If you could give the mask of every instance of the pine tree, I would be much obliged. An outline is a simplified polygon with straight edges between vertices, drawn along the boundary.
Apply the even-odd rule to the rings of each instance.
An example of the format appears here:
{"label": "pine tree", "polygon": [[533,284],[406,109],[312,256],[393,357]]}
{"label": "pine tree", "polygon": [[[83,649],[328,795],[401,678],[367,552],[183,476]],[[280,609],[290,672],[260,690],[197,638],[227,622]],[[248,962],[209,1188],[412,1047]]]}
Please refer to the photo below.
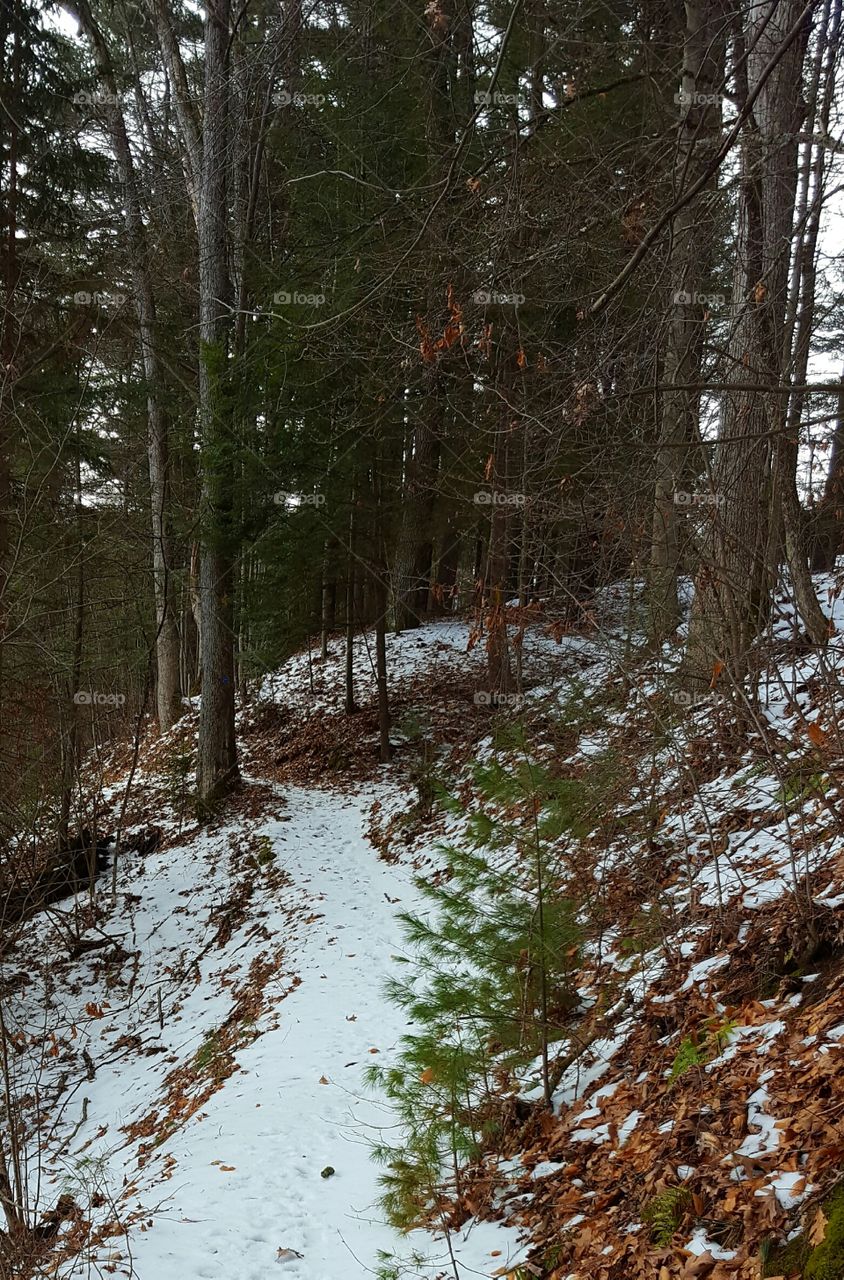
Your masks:
{"label": "pine tree", "polygon": [[478,1153],[500,1122],[499,1093],[513,1093],[531,1067],[538,1072],[542,1103],[551,1105],[551,1046],[567,1037],[578,1000],[574,984],[581,937],[577,905],[564,888],[566,836],[582,832],[589,790],[578,782],[560,778],[530,757],[521,732],[511,732],[500,753],[473,769],[478,805],[466,814],[459,799],[440,794],[445,809],[465,821],[465,840],[443,848],[449,862],[441,876],[418,882],[430,910],[401,917],[414,975],[389,983],[390,994],[417,1030],[404,1039],[397,1064],[370,1073],[396,1105],[405,1133],[400,1147],[379,1146],[374,1155],[390,1167],[383,1177],[385,1207],[392,1221],[405,1230],[433,1211],[447,1169],[459,1190],[461,1166]]}

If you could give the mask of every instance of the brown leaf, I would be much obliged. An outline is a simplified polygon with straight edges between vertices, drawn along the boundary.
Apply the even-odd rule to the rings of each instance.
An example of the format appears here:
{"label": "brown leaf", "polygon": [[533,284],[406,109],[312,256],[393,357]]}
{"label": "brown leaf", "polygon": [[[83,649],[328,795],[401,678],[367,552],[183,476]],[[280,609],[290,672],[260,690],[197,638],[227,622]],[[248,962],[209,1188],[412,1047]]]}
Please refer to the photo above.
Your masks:
{"label": "brown leaf", "polygon": [[822,1209],[818,1208],[809,1231],[809,1243],[814,1247],[822,1243],[825,1238],[828,1225],[828,1221]]}

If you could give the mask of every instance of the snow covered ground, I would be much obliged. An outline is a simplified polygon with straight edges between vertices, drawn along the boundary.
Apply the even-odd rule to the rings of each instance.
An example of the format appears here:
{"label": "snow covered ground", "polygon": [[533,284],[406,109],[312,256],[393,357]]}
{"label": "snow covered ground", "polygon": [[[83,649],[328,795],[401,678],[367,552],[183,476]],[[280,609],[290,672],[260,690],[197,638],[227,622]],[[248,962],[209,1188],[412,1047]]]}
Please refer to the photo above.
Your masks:
{"label": "snow covered ground", "polygon": [[[134,1273],[142,1280],[188,1276],[264,1280],[278,1261],[290,1276],[318,1280],[370,1275],[380,1252],[406,1254],[415,1249],[430,1260],[432,1274],[449,1266],[446,1247],[421,1233],[402,1240],[383,1221],[378,1204],[377,1169],[369,1159],[370,1144],[393,1122],[390,1110],[362,1084],[362,1073],[375,1054],[389,1056],[404,1029],[399,1013],[386,1001],[381,986],[400,944],[395,912],[414,901],[412,877],[405,869],[380,863],[361,833],[372,795],[344,799],[324,793],[290,790],[285,797],[290,822],[261,824],[292,882],[287,892],[294,914],[279,922],[279,939],[302,981],[276,1009],[278,1026],[238,1053],[239,1073],[206,1104],[204,1118],[183,1129],[163,1148],[164,1159],[174,1158],[169,1196],[154,1217],[154,1228],[132,1238]],[[489,1253],[513,1246],[502,1230],[486,1224],[452,1242],[459,1263],[484,1276],[496,1267]]]}
{"label": "snow covered ground", "polygon": [[[414,1256],[413,1275],[454,1274],[447,1243],[421,1232],[401,1237],[385,1223],[378,1202],[378,1171],[369,1148],[381,1136],[395,1137],[393,1112],[362,1080],[374,1057],[387,1062],[405,1028],[382,988],[402,943],[396,913],[413,906],[416,896],[411,869],[381,862],[363,832],[374,799],[390,789],[374,787],[348,798],[320,790],[282,788],[256,821],[242,820],[160,853],[129,858],[120,875],[132,893],[105,929],[131,951],[132,979],[85,957],[70,965],[61,983],[38,974],[26,988],[15,1018],[31,1045],[45,1050],[19,1067],[21,1093],[37,1084],[52,1120],[42,1128],[42,1208],[54,1205],[60,1191],[70,1191],[106,1234],[77,1260],[68,1257],[59,1275],[86,1277],[94,1265],[140,1280],[204,1277],[264,1280],[280,1265],[291,1278],[321,1280],[372,1275],[384,1254],[398,1261]],[[461,1275],[490,1275],[517,1255],[516,1233],[493,1224],[474,1224],[449,1240]],[[258,886],[229,934],[224,928],[226,905],[242,892],[235,853],[244,829],[279,883]],[[214,1089],[217,1065],[226,1066],[226,1024],[256,967],[276,966],[234,1052],[237,1068]],[[44,917],[35,926],[46,950],[53,925]],[[129,1235],[108,1235],[115,1222],[129,1220]],[[83,1048],[94,1068],[94,1079],[84,1079]],[[67,1096],[69,1075],[83,1079]]]}
{"label": "snow covered ground", "polygon": [[[41,1213],[69,1191],[91,1231],[66,1226],[64,1257],[46,1274],[74,1280],[100,1272],[145,1280],[216,1277],[324,1280],[372,1275],[490,1277],[512,1271],[530,1247],[516,1229],[474,1220],[449,1240],[420,1231],[401,1237],[384,1222],[372,1144],[397,1137],[393,1112],[363,1081],[370,1064],[388,1065],[407,1027],[383,989],[403,945],[398,915],[420,904],[413,868],[437,865],[435,828],[401,822],[414,798],[403,722],[396,717],[397,763],[378,767],[369,646],[361,636],[355,645],[360,719],[343,716],[343,645],[323,665],[301,654],[261,686],[261,701],[241,712],[246,785],[219,819],[200,830],[180,813],[166,769],[177,740],[154,745],[135,779],[134,815],[163,828],[159,849],[121,853],[115,904],[101,881],[96,911],[84,896],[38,917],[2,961],[18,1103],[39,1140],[29,1150],[29,1187]],[[577,1280],[610,1255],[613,1280],[648,1274],[647,1232],[638,1203],[676,1180],[704,1203],[741,1204],[747,1239],[813,1194],[827,1168],[811,1115],[800,1112],[793,1071],[833,1079],[842,1055],[836,937],[830,933],[824,981],[814,972],[760,1000],[753,951],[787,953],[792,893],[810,880],[816,905],[839,910],[844,838],[835,817],[839,699],[840,642],[834,637],[822,682],[816,654],[787,656],[761,703],[768,758],[740,745],[719,761],[717,698],[694,710],[670,708],[674,650],[630,670],[611,612],[589,637],[532,625],[524,641],[526,704],[541,724],[559,713],[566,768],[599,771],[607,750],[630,761],[629,785],[614,813],[624,822],[583,843],[581,873],[617,890],[600,941],[583,946],[582,1008],[596,1010],[589,1038],[556,1084],[554,1130],[540,1149],[507,1152],[497,1204],[522,1226],[535,1227],[522,1208],[538,1202],[551,1232],[584,1261]],[[434,739],[452,787],[468,777],[468,762],[491,751],[491,709],[483,702],[484,655],[465,622],[445,620],[388,641],[395,710],[431,712]],[[699,1071],[730,1104],[703,1109],[710,1147],[698,1148],[694,1079],[671,1074],[688,1035],[709,1035],[715,1049]],[[737,1238],[723,1246],[688,1222],[679,1253],[719,1265],[713,1276],[751,1274]],[[354,759],[311,787],[312,767],[339,741]],[[629,1180],[618,1219],[594,1207],[613,1199],[620,1178]],[[824,601],[844,628],[841,593],[831,580]],[[656,778],[661,796],[656,826],[646,823]],[[690,760],[706,765],[694,787],[684,785]],[[109,945],[79,954],[73,939]],[[646,877],[631,887],[624,878],[639,867]],[[105,798],[119,802],[119,776]],[[189,747],[196,718],[182,727]]]}

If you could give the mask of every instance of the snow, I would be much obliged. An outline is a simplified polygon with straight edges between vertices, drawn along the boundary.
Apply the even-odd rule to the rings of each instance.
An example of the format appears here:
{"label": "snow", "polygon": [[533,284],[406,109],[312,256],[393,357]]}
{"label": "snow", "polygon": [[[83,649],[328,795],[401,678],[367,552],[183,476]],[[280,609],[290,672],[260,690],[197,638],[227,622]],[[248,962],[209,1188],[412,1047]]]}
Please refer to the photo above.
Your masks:
{"label": "snow", "polygon": [[776,1127],[776,1119],[772,1117],[764,1110],[764,1106],[769,1100],[768,1089],[763,1085],[748,1098],[748,1125],[756,1127],[759,1133],[749,1133],[735,1154],[740,1157],[759,1157],[773,1154],[779,1148],[780,1135]]}
{"label": "snow", "polygon": [[619,1127],[618,1141],[618,1145],[623,1146],[638,1124],[642,1116],[642,1112],[635,1108]]}
{"label": "snow", "polygon": [[701,1227],[696,1229],[694,1233],[684,1247],[694,1256],[700,1256],[708,1252],[714,1260],[729,1260],[735,1257],[735,1251],[725,1249],[708,1239],[705,1229]]}
{"label": "snow", "polygon": [[[383,1221],[373,1143],[401,1141],[396,1118],[385,1098],[364,1082],[367,1066],[391,1064],[408,1026],[383,989],[404,950],[398,914],[423,905],[410,864],[381,860],[364,833],[375,801],[382,821],[406,811],[409,799],[393,768],[350,794],[249,780],[264,796],[253,817],[236,816],[159,854],[121,860],[121,899],[105,927],[131,955],[131,981],[108,973],[95,955],[74,962],[71,982],[52,979],[38,959],[54,943],[55,923],[43,916],[32,927],[33,986],[15,997],[17,1021],[45,1053],[17,1064],[20,1092],[39,1090],[45,1101],[45,1204],[71,1183],[89,1196],[94,1183],[126,1213],[136,1213],[129,1241],[117,1235],[60,1277],[70,1280],[103,1265],[141,1280],[217,1277],[264,1280],[280,1262],[291,1280],[370,1277],[384,1255],[417,1260],[407,1270],[415,1275],[453,1274],[451,1248],[461,1280],[515,1268],[528,1251],[516,1230],[473,1220],[450,1240],[420,1230],[401,1237]],[[754,912],[793,892],[795,873],[789,857],[796,825],[784,816],[781,772],[792,758],[784,751],[777,774],[748,754],[687,796],[677,795],[657,831],[672,878],[661,888],[660,919],[681,921],[668,944],[630,952],[622,920],[583,950],[609,976],[599,1033],[567,1067],[552,1102],[587,1168],[638,1151],[654,1133],[670,1134],[678,1121],[655,1124],[653,1097],[647,1069],[630,1078],[625,1046],[652,1006],[701,1007],[700,1018],[742,1019],[704,1070],[719,1082],[737,1079],[747,1110],[747,1135],[738,1127],[722,1148],[722,1176],[746,1183],[748,1160],[764,1159],[769,1173],[754,1193],[789,1211],[815,1189],[795,1166],[772,1111],[785,1033],[800,994],[725,1013],[734,941],[712,938],[708,909],[723,903]],[[532,659],[527,697],[565,703],[575,672],[589,695],[613,682],[611,639],[564,636],[561,644],[529,627],[524,650]],[[214,1046],[257,962],[271,967],[243,1038],[233,1046],[236,1069],[187,1116],[168,1124],[167,1081]],[[483,645],[468,652],[469,624],[446,619],[387,640],[391,681],[460,669],[484,687]],[[303,715],[337,711],[342,691],[342,647],[334,640],[328,663],[298,655],[260,685],[263,697]],[[643,759],[622,814],[635,819],[651,795],[650,769],[669,792],[691,735],[705,732],[711,706],[684,720],[670,749]],[[278,877],[261,879],[227,937],[218,936],[242,884],[237,868],[244,833],[267,844]],[[813,833],[796,858],[800,877],[829,861],[828,889],[814,900],[832,909],[844,904],[831,864],[843,841]],[[526,1167],[520,1158],[499,1162],[497,1173],[520,1191],[567,1168],[564,1157]],[[769,697],[766,716],[783,736],[805,737],[792,695]],[[582,733],[573,761],[595,768],[595,756],[613,745],[613,723]],[[595,883],[632,859],[628,835],[600,848]],[[372,696],[371,636],[355,639],[359,697]],[[844,1022],[801,1040],[837,1062]],[[687,1245],[690,1254],[732,1259],[698,1228]],[[623,718],[665,689],[645,679],[625,710]],[[723,831],[721,820],[739,807],[752,816],[743,829]],[[602,975],[581,988],[582,1009],[595,1008]],[[54,1060],[44,1039],[45,1008],[59,1040]],[[655,1039],[654,1061],[663,1065],[674,1031]],[[78,1062],[83,1046],[97,1065],[94,1079],[86,1079]],[[529,1069],[520,1094],[525,1101],[542,1096]],[[475,759],[491,757],[493,738],[474,740]],[[61,1095],[56,1082],[69,1071],[75,1086]],[[112,1212],[109,1204],[89,1214],[100,1225]],[[597,1192],[569,1175],[585,1201]],[[458,839],[460,822],[449,817],[444,831]],[[141,788],[155,778],[142,767],[136,779]],[[676,1176],[686,1182],[696,1170],[683,1163]],[[752,926],[744,919],[736,939],[743,944]],[[427,866],[434,841],[416,851]],[[175,833],[166,811],[154,820]],[[804,661],[799,678],[810,679],[815,669]]]}
{"label": "snow", "polygon": [[768,1194],[772,1189],[782,1207],[787,1210],[793,1209],[809,1196],[815,1189],[806,1179],[802,1173],[795,1171],[778,1173],[772,1178],[767,1187],[757,1190],[756,1195],[761,1196]]}
{"label": "snow", "polygon": [[[367,1087],[362,1073],[373,1060],[387,1063],[405,1029],[402,1014],[384,995],[384,982],[403,946],[396,913],[414,906],[417,892],[409,869],[382,863],[362,833],[375,790],[364,791],[352,798],[293,788],[278,793],[278,818],[261,820],[255,831],[268,838],[287,879],[280,904],[262,903],[259,931],[250,920],[231,937],[222,954],[201,955],[207,908],[227,893],[218,868],[231,830],[199,842],[208,875],[197,883],[197,843],[146,861],[144,899],[131,924],[141,956],[137,1000],[111,1000],[107,1016],[84,1027],[94,1060],[100,1061],[121,1036],[149,1029],[149,993],[175,963],[180,944],[194,932],[195,977],[174,1002],[165,991],[165,1028],[151,1037],[182,1059],[193,1056],[230,1011],[231,995],[220,976],[236,967],[243,974],[260,954],[282,951],[286,962],[275,986],[279,1002],[261,1021],[264,1033],[237,1051],[238,1070],[189,1121],[159,1145],[141,1170],[118,1130],[156,1106],[166,1068],[163,1054],[102,1065],[83,1091],[89,1100],[88,1121],[80,1126],[69,1154],[47,1153],[56,1184],[85,1159],[97,1164],[103,1184],[118,1193],[125,1168],[137,1167],[131,1207],[141,1209],[153,1225],[131,1234],[132,1274],[139,1280],[234,1276],[239,1280],[264,1280],[279,1260],[292,1280],[322,1280],[371,1275],[380,1253],[418,1253],[433,1273],[449,1263],[447,1243],[418,1230],[403,1238],[385,1224],[379,1203],[378,1168],[370,1158],[371,1144],[385,1133],[394,1138],[395,1118],[385,1100]],[[516,1233],[495,1224],[474,1223],[450,1240],[458,1266],[483,1276],[518,1257]],[[114,1240],[107,1254],[119,1274],[129,1275],[128,1250]],[[109,999],[91,978],[88,1000]],[[79,1007],[65,1010],[81,1027],[86,1017]],[[86,1261],[67,1276],[88,1275]],[[293,971],[301,981],[285,996]],[[78,1104],[67,1119],[77,1122]]]}
{"label": "snow", "polygon": [[709,957],[699,962],[692,967],[684,983],[680,988],[681,992],[689,990],[693,986],[698,984],[710,974],[727,966],[731,960],[728,954]]}

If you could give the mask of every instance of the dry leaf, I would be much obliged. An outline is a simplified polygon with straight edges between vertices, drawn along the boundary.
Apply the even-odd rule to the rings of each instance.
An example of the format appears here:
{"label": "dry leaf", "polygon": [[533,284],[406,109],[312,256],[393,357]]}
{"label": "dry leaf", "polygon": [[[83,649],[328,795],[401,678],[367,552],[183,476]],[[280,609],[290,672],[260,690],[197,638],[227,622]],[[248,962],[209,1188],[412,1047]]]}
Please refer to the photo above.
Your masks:
{"label": "dry leaf", "polygon": [[809,1243],[814,1247],[822,1243],[825,1238],[828,1225],[828,1221],[822,1209],[819,1208],[813,1220],[809,1233]]}

